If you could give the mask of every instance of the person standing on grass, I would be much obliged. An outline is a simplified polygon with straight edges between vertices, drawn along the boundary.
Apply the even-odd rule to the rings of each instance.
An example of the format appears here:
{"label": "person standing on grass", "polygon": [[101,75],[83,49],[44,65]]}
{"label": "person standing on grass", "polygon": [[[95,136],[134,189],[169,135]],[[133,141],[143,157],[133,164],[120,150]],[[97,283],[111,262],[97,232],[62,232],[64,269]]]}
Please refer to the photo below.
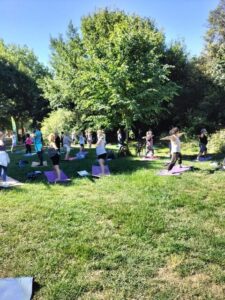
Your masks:
{"label": "person standing on grass", "polygon": [[87,142],[89,149],[92,147],[93,138],[92,137],[92,131],[89,129],[87,132]]}
{"label": "person standing on grass", "polygon": [[78,136],[78,139],[80,147],[80,152],[83,152],[84,150],[85,139],[82,132],[80,132]]}
{"label": "person standing on grass", "polygon": [[146,155],[147,157],[150,152],[152,157],[153,156],[154,156],[153,140],[153,136],[154,136],[151,129],[149,129],[146,133]]}
{"label": "person standing on grass", "polygon": [[174,128],[170,130],[170,135],[160,139],[161,140],[170,140],[171,146],[171,156],[172,154],[171,160],[168,166],[168,171],[172,170],[172,169],[178,160],[178,162],[181,168],[182,166],[182,161],[181,146],[180,137],[186,133],[180,133],[178,128],[176,127],[174,127]]}
{"label": "person standing on grass", "polygon": [[58,148],[55,142],[55,133],[54,135],[53,133],[48,136],[49,147],[48,145],[48,155],[51,160],[53,164],[53,170],[56,174],[56,177],[55,182],[60,181],[60,177],[61,171],[59,166],[60,156],[58,150]]}
{"label": "person standing on grass", "polygon": [[207,154],[207,145],[208,141],[207,137],[207,133],[206,129],[202,129],[200,135],[198,136],[199,140],[199,152],[196,160],[199,161],[200,157],[202,156],[206,156]]}
{"label": "person standing on grass", "polygon": [[63,140],[63,147],[64,147],[66,151],[65,160],[69,160],[69,155],[70,153],[72,140],[71,137],[70,137],[68,132],[67,131],[64,135]]}
{"label": "person standing on grass", "polygon": [[16,132],[13,132],[11,137],[12,139],[11,152],[12,154],[15,146],[16,148],[17,142],[17,137]]}
{"label": "person standing on grass", "polygon": [[43,166],[43,141],[42,132],[41,132],[39,127],[38,126],[34,132],[34,144],[35,150],[38,156],[40,162],[39,166]]}
{"label": "person standing on grass", "polygon": [[25,144],[26,150],[26,154],[30,153],[31,154],[32,150],[31,152],[32,149],[31,148],[32,142],[33,144],[32,138],[31,138],[29,133],[27,134],[26,135]]}
{"label": "person standing on grass", "polygon": [[5,146],[2,139],[1,141],[0,139],[0,175],[2,178],[3,183],[3,187],[7,187],[8,186],[7,179],[7,169],[9,162],[10,164],[10,159],[8,153],[6,151]]}
{"label": "person standing on grass", "polygon": [[105,174],[105,160],[107,156],[107,153],[105,147],[106,142],[105,135],[104,131],[102,130],[98,130],[97,133],[96,154],[99,162],[99,163],[101,170],[101,175],[104,176]]}

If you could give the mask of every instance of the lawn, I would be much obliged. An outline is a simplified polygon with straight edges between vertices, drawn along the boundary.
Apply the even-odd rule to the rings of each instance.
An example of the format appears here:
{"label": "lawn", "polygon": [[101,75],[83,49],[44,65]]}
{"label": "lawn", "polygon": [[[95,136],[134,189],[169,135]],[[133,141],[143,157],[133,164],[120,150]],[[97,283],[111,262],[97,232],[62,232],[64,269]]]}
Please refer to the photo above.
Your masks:
{"label": "lawn", "polygon": [[[71,300],[80,299],[84,300],[161,299],[225,299],[225,201],[224,192],[225,172],[221,171],[211,172],[212,168],[209,162],[193,162],[192,151],[186,147],[183,152],[185,156],[185,165],[193,165],[200,170],[187,172],[181,176],[156,176],[167,159],[165,157],[167,149],[159,148],[157,153],[162,159],[152,162],[144,162],[135,157],[115,159],[109,162],[111,176],[98,179],[79,178],[75,172],[85,169],[89,171],[95,157],[93,149],[86,160],[62,162],[61,167],[72,179],[71,183],[64,185],[58,184],[48,185],[44,176],[34,181],[26,181],[26,173],[32,169],[29,165],[21,169],[16,165],[22,154],[12,154],[8,175],[27,183],[20,187],[0,191],[0,263],[1,277],[33,276],[35,281],[34,300]],[[43,169],[48,170],[52,167],[49,161],[49,166]],[[27,160],[38,160],[36,156]]]}

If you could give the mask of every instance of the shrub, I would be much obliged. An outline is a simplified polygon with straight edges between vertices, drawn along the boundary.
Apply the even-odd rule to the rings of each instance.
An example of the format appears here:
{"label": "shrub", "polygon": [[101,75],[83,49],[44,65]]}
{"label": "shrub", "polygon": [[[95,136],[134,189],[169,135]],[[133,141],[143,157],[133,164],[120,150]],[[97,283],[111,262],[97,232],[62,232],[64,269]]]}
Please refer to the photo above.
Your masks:
{"label": "shrub", "polygon": [[225,129],[221,129],[223,130],[220,130],[211,135],[209,140],[208,147],[210,150],[210,151],[218,153],[225,153]]}

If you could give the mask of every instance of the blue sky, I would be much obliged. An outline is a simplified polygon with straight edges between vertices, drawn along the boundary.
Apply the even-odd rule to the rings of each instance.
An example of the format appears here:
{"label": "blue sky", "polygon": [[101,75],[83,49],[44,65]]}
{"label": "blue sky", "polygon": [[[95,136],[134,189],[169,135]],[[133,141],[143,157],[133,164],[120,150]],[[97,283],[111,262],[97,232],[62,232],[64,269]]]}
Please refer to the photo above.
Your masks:
{"label": "blue sky", "polygon": [[47,64],[49,59],[50,52],[49,45],[50,36],[57,37],[59,33],[65,34],[70,19],[76,27],[79,28],[82,16],[89,14],[100,8],[108,7],[112,9],[121,9],[128,13],[133,13],[154,19],[159,29],[162,29],[165,34],[167,43],[173,40],[184,40],[187,47],[187,51],[192,55],[199,55],[204,45],[203,37],[207,29],[207,19],[210,11],[217,7],[219,0],[82,0],[84,1],[76,0],[0,0],[0,38],[7,43],[15,43],[21,45],[26,45],[33,50],[43,64]]}

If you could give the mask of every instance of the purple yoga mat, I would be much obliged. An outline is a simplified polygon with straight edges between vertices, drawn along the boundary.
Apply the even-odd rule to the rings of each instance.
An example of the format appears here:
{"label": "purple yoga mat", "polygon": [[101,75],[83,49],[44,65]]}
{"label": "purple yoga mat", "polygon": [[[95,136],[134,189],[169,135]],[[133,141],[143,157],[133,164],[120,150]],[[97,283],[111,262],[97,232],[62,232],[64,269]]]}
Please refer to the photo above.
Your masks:
{"label": "purple yoga mat", "polygon": [[[93,165],[92,168],[92,176],[101,176],[101,170],[100,166]],[[105,168],[105,175],[110,175],[109,167],[106,165]]]}
{"label": "purple yoga mat", "polygon": [[[44,176],[46,176],[49,183],[54,183],[56,179],[56,173],[53,171],[47,171],[43,173],[46,175]],[[69,180],[69,179],[66,174],[62,171],[61,170],[60,182],[70,181]]]}
{"label": "purple yoga mat", "polygon": [[159,173],[159,175],[164,176],[179,175],[184,172],[187,171],[191,170],[191,167],[186,166],[182,166],[180,169],[180,166],[174,166],[169,172],[166,170],[161,170]]}

